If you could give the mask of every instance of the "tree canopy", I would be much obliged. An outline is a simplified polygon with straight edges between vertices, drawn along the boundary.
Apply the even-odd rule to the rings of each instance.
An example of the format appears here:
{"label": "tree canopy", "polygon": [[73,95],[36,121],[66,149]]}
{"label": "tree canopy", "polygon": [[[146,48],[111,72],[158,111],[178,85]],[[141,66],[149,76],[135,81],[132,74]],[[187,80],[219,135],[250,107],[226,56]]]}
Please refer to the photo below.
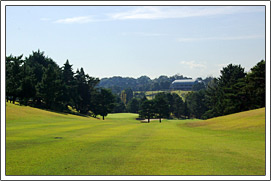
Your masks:
{"label": "tree canopy", "polygon": [[23,59],[23,54],[17,57],[11,55],[6,57],[6,95],[7,101],[12,101],[13,103],[17,100],[20,104],[27,105],[31,105],[31,106],[64,112],[70,111],[69,108],[70,107],[76,110],[81,114],[89,114],[95,109],[97,102],[94,101],[94,96],[99,95],[98,98],[105,96],[101,100],[103,103],[99,111],[100,115],[104,117],[111,111],[112,103],[114,101],[112,93],[97,88],[97,85],[100,79],[92,77],[85,73],[83,68],[81,68],[74,73],[71,65],[67,59],[63,67],[59,67],[51,58],[45,56],[39,49]]}

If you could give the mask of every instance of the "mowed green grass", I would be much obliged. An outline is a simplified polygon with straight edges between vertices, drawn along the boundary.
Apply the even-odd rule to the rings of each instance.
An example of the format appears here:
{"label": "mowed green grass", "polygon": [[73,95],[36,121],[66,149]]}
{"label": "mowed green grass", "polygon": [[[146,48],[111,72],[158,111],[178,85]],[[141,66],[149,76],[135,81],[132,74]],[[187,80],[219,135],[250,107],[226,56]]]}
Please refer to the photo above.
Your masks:
{"label": "mowed green grass", "polygon": [[[13,175],[265,175],[265,109],[259,109],[204,121],[198,120],[164,120],[160,124],[157,120],[146,124],[136,120],[137,114],[111,114],[104,120],[56,113],[28,107],[24,107],[7,103],[6,108],[6,175]],[[63,137],[57,139],[54,137]]]}

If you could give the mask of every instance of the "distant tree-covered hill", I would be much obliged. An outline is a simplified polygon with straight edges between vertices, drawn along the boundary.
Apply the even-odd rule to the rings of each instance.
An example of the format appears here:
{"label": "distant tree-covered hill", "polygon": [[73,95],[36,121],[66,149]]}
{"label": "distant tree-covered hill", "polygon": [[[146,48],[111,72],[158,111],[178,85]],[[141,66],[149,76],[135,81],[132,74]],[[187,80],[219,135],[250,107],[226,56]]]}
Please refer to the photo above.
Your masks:
{"label": "distant tree-covered hill", "polygon": [[[168,76],[162,75],[157,78],[153,79],[151,79],[147,76],[142,76],[138,78],[124,77],[116,76],[108,78],[105,78],[101,79],[98,85],[100,87],[107,88],[111,89],[113,93],[119,93],[123,90],[129,88],[133,90],[134,91],[150,91],[167,90],[169,89],[171,84],[174,80],[191,79],[190,77],[184,77],[183,75],[177,74],[169,77]],[[198,79],[205,83],[207,86],[207,83],[213,79],[212,77],[208,77],[205,79],[203,79],[199,77]]]}
{"label": "distant tree-covered hill", "polygon": [[114,93],[118,93],[125,89],[130,88],[134,91],[147,91],[168,90],[172,82],[177,79],[192,79],[188,77],[184,77],[183,75],[176,74],[176,75],[170,77],[163,75],[158,78],[152,79],[154,80],[151,79],[147,76],[142,76],[138,78],[124,77],[116,76],[109,78],[102,78],[98,86],[101,87],[106,88],[110,88]]}

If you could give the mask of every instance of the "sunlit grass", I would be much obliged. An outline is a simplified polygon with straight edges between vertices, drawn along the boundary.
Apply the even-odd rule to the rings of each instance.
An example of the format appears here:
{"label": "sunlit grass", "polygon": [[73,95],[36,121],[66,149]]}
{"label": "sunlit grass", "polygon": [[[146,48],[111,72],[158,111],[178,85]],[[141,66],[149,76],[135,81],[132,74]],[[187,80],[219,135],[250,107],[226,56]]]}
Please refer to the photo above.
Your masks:
{"label": "sunlit grass", "polygon": [[124,113],[120,114],[110,114],[105,120],[51,112],[33,108],[14,105],[8,103],[6,107],[6,175],[13,175],[265,175],[265,138],[264,109],[260,109],[203,121],[199,120],[163,120],[161,124],[157,121],[144,124],[135,119],[137,114]]}
{"label": "sunlit grass", "polygon": [[265,108],[261,108],[255,110],[247,111],[240,113],[236,113],[231,115],[214,118],[208,120],[200,121],[192,123],[188,123],[188,125],[192,126],[201,127],[207,128],[215,130],[237,130],[235,129],[244,130],[265,131]]}

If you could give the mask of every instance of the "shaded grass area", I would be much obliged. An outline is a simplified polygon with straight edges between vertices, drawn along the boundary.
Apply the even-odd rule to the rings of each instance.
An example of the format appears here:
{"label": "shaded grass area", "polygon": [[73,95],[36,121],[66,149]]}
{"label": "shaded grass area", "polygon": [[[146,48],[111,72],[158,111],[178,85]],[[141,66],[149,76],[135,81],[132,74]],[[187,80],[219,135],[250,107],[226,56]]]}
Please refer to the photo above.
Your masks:
{"label": "shaded grass area", "polygon": [[[255,110],[253,119],[250,112],[244,112],[240,118],[258,122],[257,126],[252,129],[247,129],[247,125],[241,126],[236,129],[232,129],[231,125],[239,121],[244,123],[236,118],[221,117],[221,120],[206,120],[208,124],[202,125],[202,120],[164,120],[160,124],[157,120],[148,124],[143,124],[136,120],[137,114],[111,114],[104,120],[65,114],[59,114],[28,107],[17,106],[8,103],[6,115],[6,175],[13,175],[265,175],[265,149],[264,118],[263,109]],[[213,124],[219,124],[221,129],[214,128]]]}

